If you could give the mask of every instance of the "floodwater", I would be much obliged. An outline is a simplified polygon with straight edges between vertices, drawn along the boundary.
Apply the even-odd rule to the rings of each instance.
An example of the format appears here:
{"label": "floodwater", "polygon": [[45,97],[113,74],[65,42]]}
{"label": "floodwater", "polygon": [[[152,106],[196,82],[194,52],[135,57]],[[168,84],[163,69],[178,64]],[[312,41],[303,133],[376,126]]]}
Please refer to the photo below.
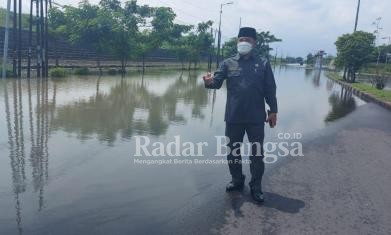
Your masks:
{"label": "floodwater", "polygon": [[[214,188],[224,191],[224,183],[230,179],[227,166],[223,164],[182,164],[151,165],[136,163],[134,159],[224,159],[213,155],[217,152],[216,137],[224,134],[225,86],[216,92],[204,89],[201,77],[203,72],[189,72],[167,71],[163,72],[149,72],[144,75],[132,74],[127,76],[79,77],[46,81],[10,80],[0,82],[0,234],[127,234],[169,231],[173,232],[180,221],[191,221],[193,213],[204,201],[216,200],[208,193]],[[304,137],[328,127],[329,123],[345,116],[364,102],[318,72],[301,68],[285,67],[275,67],[275,75],[278,88],[279,114],[278,126],[274,129],[266,128],[266,141],[277,141],[279,133],[299,133]],[[174,141],[174,136],[179,136],[182,142],[208,142],[209,146],[203,149],[204,157],[195,156],[189,157],[135,157],[135,136],[147,136],[152,143],[157,141],[165,143]],[[216,194],[217,198],[223,198],[225,194]]]}

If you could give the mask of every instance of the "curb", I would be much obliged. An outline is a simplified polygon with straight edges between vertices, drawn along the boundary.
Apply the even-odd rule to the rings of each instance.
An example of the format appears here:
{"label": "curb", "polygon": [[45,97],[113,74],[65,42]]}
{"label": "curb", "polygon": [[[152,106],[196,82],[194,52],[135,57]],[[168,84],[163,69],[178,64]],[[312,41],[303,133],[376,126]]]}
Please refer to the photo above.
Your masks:
{"label": "curb", "polygon": [[377,98],[371,94],[364,92],[353,87],[348,83],[334,78],[328,75],[326,75],[327,78],[332,80],[343,86],[345,88],[352,91],[354,95],[355,95],[367,102],[375,103],[390,111],[391,111],[391,102],[384,101]]}

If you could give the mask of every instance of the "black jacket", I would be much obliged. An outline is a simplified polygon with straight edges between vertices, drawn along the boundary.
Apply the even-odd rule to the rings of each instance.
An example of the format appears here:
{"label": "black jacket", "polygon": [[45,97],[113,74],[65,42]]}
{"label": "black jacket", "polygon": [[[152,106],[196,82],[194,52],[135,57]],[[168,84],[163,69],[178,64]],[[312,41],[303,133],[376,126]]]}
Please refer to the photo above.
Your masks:
{"label": "black jacket", "polygon": [[211,89],[220,89],[224,80],[227,79],[227,100],[225,114],[225,121],[231,123],[253,123],[255,124],[264,123],[266,118],[265,107],[265,101],[269,105],[271,113],[277,113],[276,85],[273,73],[269,61],[264,58],[256,58],[251,55],[249,59],[245,59],[238,54],[235,56],[227,59],[223,61],[220,67],[214,74],[213,82],[205,87]]}

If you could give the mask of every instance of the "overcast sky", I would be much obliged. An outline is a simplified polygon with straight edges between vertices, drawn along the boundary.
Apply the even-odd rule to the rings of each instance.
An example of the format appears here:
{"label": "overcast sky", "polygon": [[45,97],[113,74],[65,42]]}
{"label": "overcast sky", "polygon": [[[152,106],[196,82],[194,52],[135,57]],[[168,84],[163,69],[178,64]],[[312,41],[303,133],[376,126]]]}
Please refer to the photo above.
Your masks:
{"label": "overcast sky", "polygon": [[[223,40],[236,36],[238,31],[240,18],[242,18],[242,26],[248,26],[256,28],[258,30],[270,31],[284,41],[271,46],[278,48],[278,54],[283,54],[283,56],[304,56],[309,53],[322,49],[331,54],[335,54],[335,48],[334,43],[337,37],[344,33],[349,33],[353,31],[357,2],[356,0],[255,0],[234,0],[232,5],[224,6],[222,20],[222,36]],[[193,24],[211,19],[215,22],[214,27],[218,28],[218,21],[220,4],[227,1],[213,0],[137,0],[141,4],[147,4],[153,6],[167,6],[173,8],[177,15],[177,22],[182,23]],[[382,37],[387,37],[391,35],[391,0],[361,0],[361,6],[358,26],[358,30],[373,32],[375,28],[371,23],[378,17],[382,17],[381,25],[383,29],[382,32]],[[77,0],[62,0],[58,3],[76,5],[79,1]],[[0,6],[5,7],[6,1],[2,0]],[[100,0],[90,0],[91,3],[98,3]],[[26,5],[22,8],[27,12],[29,8]],[[24,4],[31,1],[23,0]],[[383,44],[388,40],[382,40]]]}

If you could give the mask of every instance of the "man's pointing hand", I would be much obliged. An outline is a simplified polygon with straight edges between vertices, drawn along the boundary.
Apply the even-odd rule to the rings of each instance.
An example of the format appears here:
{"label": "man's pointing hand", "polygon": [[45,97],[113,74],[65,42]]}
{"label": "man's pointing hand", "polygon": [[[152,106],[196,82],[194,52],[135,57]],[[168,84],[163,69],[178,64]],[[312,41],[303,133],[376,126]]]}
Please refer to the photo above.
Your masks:
{"label": "man's pointing hand", "polygon": [[208,72],[204,77],[203,75],[203,79],[206,85],[209,85],[213,83],[213,78],[210,72]]}

